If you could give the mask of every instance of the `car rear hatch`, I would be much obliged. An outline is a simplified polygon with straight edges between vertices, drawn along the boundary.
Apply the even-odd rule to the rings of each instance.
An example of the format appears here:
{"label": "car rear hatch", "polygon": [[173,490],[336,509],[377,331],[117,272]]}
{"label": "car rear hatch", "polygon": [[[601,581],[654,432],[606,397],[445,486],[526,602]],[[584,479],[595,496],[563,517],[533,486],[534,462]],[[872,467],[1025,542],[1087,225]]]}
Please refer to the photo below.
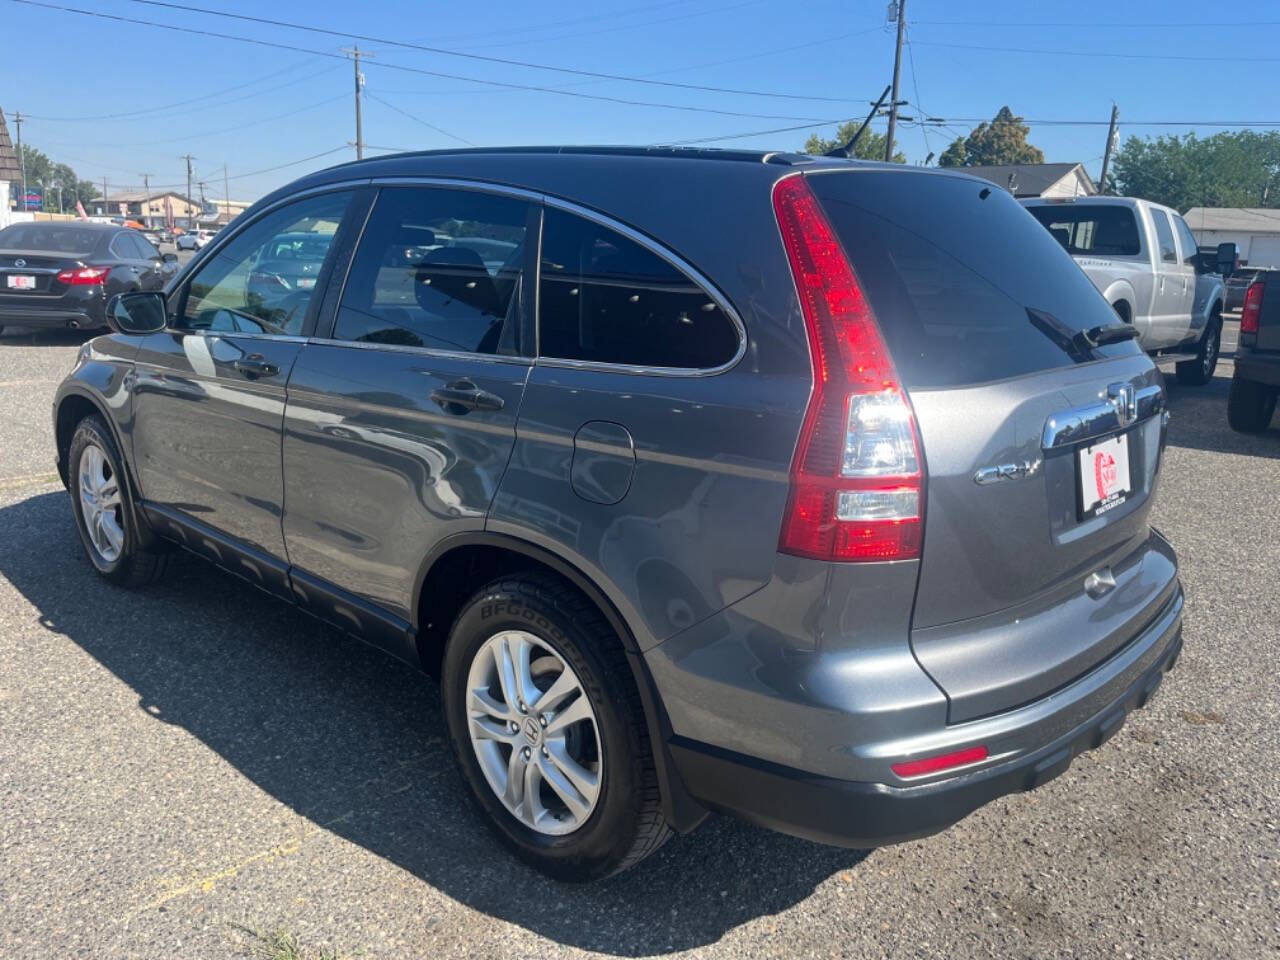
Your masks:
{"label": "car rear hatch", "polygon": [[806,178],[840,239],[874,314],[915,414],[925,467],[924,531],[911,635],[915,657],[949,697],[951,722],[961,722],[1029,703],[1072,681],[1118,650],[1171,601],[1176,588],[1176,565],[1169,547],[1149,532],[1147,519],[1161,454],[1164,394],[1160,374],[1131,339],[1096,347],[1081,332],[1117,323],[1107,303],[1051,235],[1003,189],[967,177],[868,168],[808,174]]}
{"label": "car rear hatch", "polygon": [[76,256],[50,252],[15,250],[0,250],[0,298],[13,298],[10,302],[59,296],[65,292],[65,287],[56,280],[57,274],[64,269],[72,269],[82,265],[83,260]]}

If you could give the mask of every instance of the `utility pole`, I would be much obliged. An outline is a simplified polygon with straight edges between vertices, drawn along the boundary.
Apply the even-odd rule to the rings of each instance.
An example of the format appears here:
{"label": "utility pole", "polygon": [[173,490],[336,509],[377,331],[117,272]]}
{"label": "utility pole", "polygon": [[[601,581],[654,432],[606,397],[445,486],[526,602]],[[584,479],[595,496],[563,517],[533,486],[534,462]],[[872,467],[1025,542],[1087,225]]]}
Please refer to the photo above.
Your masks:
{"label": "utility pole", "polygon": [[893,156],[896,124],[898,114],[900,69],[905,27],[905,6],[906,0],[897,0],[896,5],[897,27],[897,34],[889,118],[886,143],[885,162],[891,162]]}
{"label": "utility pole", "polygon": [[185,198],[185,207],[187,215],[187,228],[190,229],[194,223],[191,214],[192,172],[192,162],[195,158],[192,155],[188,154],[178,158],[185,160],[187,173],[187,190]]}
{"label": "utility pole", "polygon": [[228,224],[231,219],[229,193],[229,180],[227,166],[224,162],[224,199],[226,206],[226,217]]}
{"label": "utility pole", "polygon": [[20,111],[14,113],[14,121],[16,130],[17,146],[17,151],[20,162],[22,195],[22,211],[26,213],[27,207],[27,187],[25,169],[25,158],[22,147],[21,132],[21,126],[24,119]]}
{"label": "utility pole", "polygon": [[369,58],[375,55],[367,51],[362,54],[360,48],[356,45],[350,48],[342,48],[342,52],[353,58],[354,74],[355,114],[356,137],[355,142],[356,156],[358,160],[363,158],[364,143],[362,133],[362,91],[364,84],[364,77],[360,70],[360,61],[362,56]]}
{"label": "utility pole", "polygon": [[144,211],[144,224],[149,230],[152,225],[150,215],[149,173],[141,173],[144,181],[144,197],[143,201]]}
{"label": "utility pole", "polygon": [[108,211],[107,199],[108,195],[107,190],[107,178],[104,174],[103,181],[102,210],[102,214],[104,217],[109,216]]}
{"label": "utility pole", "polygon": [[1102,163],[1099,187],[1099,193],[1104,195],[1107,191],[1107,175],[1111,156],[1113,151],[1118,117],[1118,108],[1114,103],[1111,112],[1110,121]]}

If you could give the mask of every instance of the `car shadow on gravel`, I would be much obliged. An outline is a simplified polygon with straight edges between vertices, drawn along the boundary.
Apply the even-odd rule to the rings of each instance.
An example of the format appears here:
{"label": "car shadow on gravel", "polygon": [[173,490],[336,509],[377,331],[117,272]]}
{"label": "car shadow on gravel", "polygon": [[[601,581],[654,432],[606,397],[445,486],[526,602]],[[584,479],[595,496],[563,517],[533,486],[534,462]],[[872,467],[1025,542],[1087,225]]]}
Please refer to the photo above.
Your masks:
{"label": "car shadow on gravel", "polygon": [[[0,510],[0,572],[38,609],[43,626],[70,639],[137,693],[137,709],[189,732],[264,791],[319,826],[404,868],[457,901],[566,945],[625,957],[703,947],[745,922],[790,908],[835,874],[857,865],[867,853],[830,848],[768,832],[729,818],[713,817],[691,836],[675,838],[642,865],[610,881],[588,886],[553,885],[508,855],[474,812],[445,737],[435,682],[193,557],[179,556],[165,582],[134,593],[101,582],[81,553],[65,493],[38,494]],[[279,889],[279,903],[291,902],[297,890]]]}
{"label": "car shadow on gravel", "polygon": [[1268,458],[1280,458],[1280,415],[1274,416],[1270,429],[1258,434],[1246,434],[1233,431],[1227,421],[1227,398],[1231,381],[1231,371],[1220,366],[1213,380],[1204,386],[1185,386],[1178,383],[1170,370],[1165,378],[1171,416],[1168,435],[1168,445],[1199,450]]}

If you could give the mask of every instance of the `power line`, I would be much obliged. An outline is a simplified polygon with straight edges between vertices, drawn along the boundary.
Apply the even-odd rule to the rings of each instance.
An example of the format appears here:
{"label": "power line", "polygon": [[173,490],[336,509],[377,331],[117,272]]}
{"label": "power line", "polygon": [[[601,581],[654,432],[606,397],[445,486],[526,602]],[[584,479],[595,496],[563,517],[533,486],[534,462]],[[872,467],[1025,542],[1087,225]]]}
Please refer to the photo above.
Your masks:
{"label": "power line", "polygon": [[[379,68],[503,88],[538,92],[611,103],[744,118],[790,120],[818,123],[823,122],[815,118],[754,113],[640,100],[573,91],[566,89],[486,79],[383,62],[376,64]],[[246,43],[268,48],[297,52],[334,59],[343,59],[343,54],[196,28],[179,26],[34,0],[8,0],[23,5],[189,34]]]}
{"label": "power line", "polygon": [[596,13],[586,16],[535,25],[528,25],[478,33],[448,35],[435,38],[444,41],[468,40],[506,34],[534,32],[566,26],[571,26],[585,22],[592,22],[604,19],[614,19],[644,12],[682,4],[687,0],[666,0],[662,2],[610,13]]}
{"label": "power line", "polygon": [[[917,24],[945,26],[958,26],[1028,28],[1040,27],[1063,28],[1083,28],[1096,31],[1097,25],[1076,20],[1072,22],[1010,21],[929,20],[916,20]],[[1147,21],[1119,22],[1106,21],[1105,28],[1186,28],[1274,26],[1280,25],[1280,21],[1203,21],[1199,22]]]}
{"label": "power line", "polygon": [[[296,69],[297,65],[291,65],[250,81],[207,94],[159,106],[151,107],[140,110],[111,114],[103,114],[75,117],[32,116],[37,119],[47,122],[88,122],[146,116],[179,107],[187,106],[255,85]],[[278,86],[266,92],[273,92]]]}
{"label": "power line", "polygon": [[732,134],[672,141],[664,144],[668,146],[682,146],[709,143],[782,133],[810,130],[822,126],[838,125],[855,121],[857,117],[825,120],[807,124]]}
{"label": "power line", "polygon": [[600,80],[618,81],[697,91],[804,101],[818,101],[842,103],[852,102],[847,98],[831,97],[752,90],[701,85],[585,70],[460,51],[397,40],[230,12],[171,2],[167,0],[129,0],[138,4],[205,15],[359,41],[476,61],[545,71]]}
{"label": "power line", "polygon": [[434,131],[468,146],[477,146],[473,142],[443,129],[420,118],[371,93],[365,92],[367,97],[412,120]]}
{"label": "power line", "polygon": [[[927,113],[921,103],[910,37],[906,37],[906,43],[914,96],[915,96],[915,105],[921,113]],[[933,153],[929,140],[927,130],[927,125],[922,124],[920,128],[927,156]]]}
{"label": "power line", "polygon": [[[915,41],[921,45],[992,52],[1005,52],[1038,55],[1064,56],[1141,60],[1162,60],[1200,62],[1271,63],[1280,61],[1280,57],[1206,56],[1163,54],[1128,53],[1095,51],[1067,50],[976,45],[934,41]],[[144,0],[134,0],[134,2],[144,2]]]}

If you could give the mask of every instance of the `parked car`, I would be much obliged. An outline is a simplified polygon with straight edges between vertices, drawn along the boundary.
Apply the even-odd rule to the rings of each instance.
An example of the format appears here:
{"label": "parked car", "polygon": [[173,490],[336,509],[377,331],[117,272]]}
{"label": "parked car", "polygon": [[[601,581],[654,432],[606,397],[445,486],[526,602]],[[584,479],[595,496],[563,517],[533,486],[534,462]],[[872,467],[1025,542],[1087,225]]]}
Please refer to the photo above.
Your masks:
{"label": "parked car", "polygon": [[1252,433],[1264,431],[1270,426],[1280,391],[1280,271],[1264,269],[1258,271],[1247,289],[1242,308],[1239,341],[1235,355],[1234,372],[1228,396],[1228,423],[1235,431]]}
{"label": "parked car", "polygon": [[163,241],[161,235],[155,231],[143,231],[142,235],[149,243],[158,248]]}
{"label": "parked car", "polygon": [[1075,198],[1025,199],[1021,201],[1073,258],[1124,321],[1137,329],[1141,347],[1154,357],[1176,360],[1176,373],[1179,383],[1202,386],[1212,379],[1219,355],[1224,288],[1216,263],[1207,263],[1200,253],[1193,234],[1177,210],[1137,198],[1092,196]]}
{"label": "parked car", "polygon": [[188,231],[179,235],[176,239],[175,244],[178,250],[195,250],[202,249],[211,240],[211,235],[208,231],[202,230]]}
{"label": "parked car", "polygon": [[[529,149],[387,156],[315,173],[262,199],[166,292],[122,296],[109,313],[118,332],[94,341],[56,394],[57,462],[89,561],[108,581],[135,586],[159,577],[176,542],[440,678],[445,724],[471,794],[499,838],[529,863],[563,880],[596,879],[632,865],[715,810],[818,841],[864,848],[942,830],[996,796],[1040,786],[1108,738],[1150,697],[1181,651],[1182,594],[1174,549],[1147,521],[1163,463],[1165,395],[1160,374],[1072,260],[1008,194],[960,173],[778,153],[610,148]],[[260,290],[250,278],[263,255],[302,234],[327,249],[314,287]]]}
{"label": "parked car", "polygon": [[107,326],[104,309],[109,297],[122,292],[160,290],[179,270],[174,254],[163,255],[136,230],[114,226],[83,223],[36,222],[15,224],[0,231],[0,331],[7,325],[99,329]]}
{"label": "parked car", "polygon": [[1230,311],[1243,310],[1245,294],[1249,286],[1259,275],[1272,268],[1244,266],[1236,268],[1225,281],[1225,310]]}

